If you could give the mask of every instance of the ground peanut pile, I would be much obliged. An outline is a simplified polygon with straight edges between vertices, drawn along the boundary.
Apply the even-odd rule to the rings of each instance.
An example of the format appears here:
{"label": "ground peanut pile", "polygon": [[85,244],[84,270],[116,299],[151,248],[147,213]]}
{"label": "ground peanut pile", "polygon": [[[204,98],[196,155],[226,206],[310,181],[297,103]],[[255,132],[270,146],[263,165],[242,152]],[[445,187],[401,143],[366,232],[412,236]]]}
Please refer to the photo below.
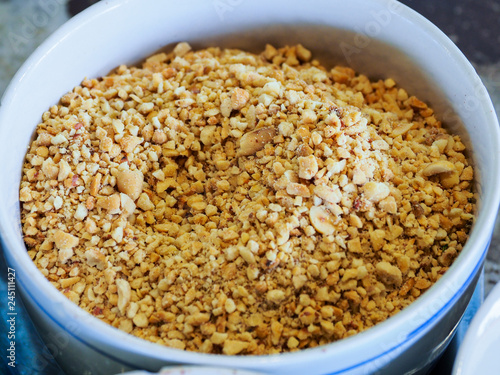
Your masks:
{"label": "ground peanut pile", "polygon": [[325,70],[302,45],[277,49],[268,45],[261,55],[215,48],[194,52],[183,42],[169,54],[162,53],[148,58],[141,68],[121,66],[107,77],[85,80],[45,113],[28,152],[21,182],[22,223],[29,254],[42,273],[73,302],[100,319],[128,333],[166,346],[202,352],[233,354],[268,354],[317,346],[356,334],[390,317],[415,300],[443,274],[463,247],[473,216],[475,197],[472,190],[473,171],[463,153],[465,147],[458,136],[448,135],[426,104],[396,86],[391,78],[374,82],[344,66]]}

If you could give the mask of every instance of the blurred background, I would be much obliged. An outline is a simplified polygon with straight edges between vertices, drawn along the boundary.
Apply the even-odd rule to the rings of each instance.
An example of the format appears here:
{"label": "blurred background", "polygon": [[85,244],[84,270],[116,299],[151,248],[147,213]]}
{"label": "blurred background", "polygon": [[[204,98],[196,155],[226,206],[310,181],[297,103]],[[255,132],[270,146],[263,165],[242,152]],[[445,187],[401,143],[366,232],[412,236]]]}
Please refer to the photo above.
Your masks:
{"label": "blurred background", "polygon": [[[489,92],[495,106],[497,116],[500,117],[500,0],[405,0],[401,2],[417,11],[436,25],[457,45],[474,66]],[[0,98],[15,72],[40,43],[63,23],[98,0],[0,0]],[[50,352],[43,344],[34,330],[29,319],[19,306],[17,325],[17,342],[22,343],[15,348],[19,366],[12,368],[7,366],[4,353],[0,359],[0,374],[39,374],[64,375],[53,360]],[[500,219],[497,223],[485,266],[484,285],[486,295],[500,279]],[[0,247],[0,311],[5,304],[3,299],[7,294],[7,266]],[[440,374],[450,373],[455,349],[452,344],[446,356],[433,373]],[[0,319],[0,347],[3,354],[7,344],[7,328],[5,319]],[[71,55],[66,63],[71,64]],[[18,298],[17,305],[22,304]],[[464,318],[471,320],[471,316]]]}

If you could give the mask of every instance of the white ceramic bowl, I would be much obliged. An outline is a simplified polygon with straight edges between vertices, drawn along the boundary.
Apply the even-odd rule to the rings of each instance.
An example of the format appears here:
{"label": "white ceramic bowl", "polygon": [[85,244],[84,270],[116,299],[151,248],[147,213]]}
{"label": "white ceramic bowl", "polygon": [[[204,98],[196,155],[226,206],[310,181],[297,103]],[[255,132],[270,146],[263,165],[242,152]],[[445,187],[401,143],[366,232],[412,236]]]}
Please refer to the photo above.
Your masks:
{"label": "white ceramic bowl", "polygon": [[[215,366],[284,374],[362,374],[378,372],[386,374],[424,373],[445,348],[473,292],[489,244],[500,196],[499,131],[492,104],[483,85],[470,64],[450,40],[431,23],[398,2],[387,0],[318,0],[313,2],[254,0],[193,0],[189,1],[141,0],[115,1],[105,0],[73,18],[48,39],[26,62],[14,78],[3,97],[0,112],[0,161],[0,225],[4,250],[8,261],[17,273],[18,288],[36,325],[63,368],[69,373],[109,374],[134,369],[157,370],[163,366],[179,364]],[[122,63],[131,64],[165,46],[180,41],[188,41],[195,47],[214,45],[260,50],[268,42],[277,45],[301,43],[310,48],[325,65],[348,64],[358,71],[376,78],[392,77],[403,87],[431,105],[452,131],[461,135],[470,149],[478,179],[476,187],[480,195],[479,214],[465,248],[448,272],[417,301],[400,313],[375,327],[353,337],[321,347],[288,354],[255,357],[210,355],[181,351],[156,345],[118,331],[84,312],[71,303],[44,278],[28,257],[21,235],[18,190],[24,153],[42,113],[85,77],[99,77]]]}
{"label": "white ceramic bowl", "polygon": [[500,284],[497,284],[491,292],[472,320],[458,353],[453,370],[453,375],[473,375],[477,374],[486,375],[493,375],[498,374],[500,366],[500,359],[498,355],[498,350],[500,346]]}

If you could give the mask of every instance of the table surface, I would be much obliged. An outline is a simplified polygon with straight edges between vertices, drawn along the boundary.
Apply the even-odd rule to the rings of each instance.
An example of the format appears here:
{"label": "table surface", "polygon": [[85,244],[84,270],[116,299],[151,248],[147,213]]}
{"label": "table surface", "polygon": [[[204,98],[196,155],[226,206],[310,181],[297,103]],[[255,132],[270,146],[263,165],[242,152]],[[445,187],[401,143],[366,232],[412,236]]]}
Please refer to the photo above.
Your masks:
{"label": "table surface", "polygon": [[[472,0],[403,0],[402,2],[418,11],[444,31],[457,45],[473,64],[483,81],[490,94],[498,116],[500,119],[500,22],[500,0],[488,0],[479,2]],[[14,74],[27,57],[43,40],[66,20],[97,0],[55,0],[51,1],[29,0],[0,0],[0,97]],[[40,374],[63,375],[57,364],[50,360],[51,356],[36,333],[30,320],[22,309],[18,309],[17,331],[22,337],[23,345],[16,347],[16,357],[22,361],[14,370],[6,365],[4,354],[0,360],[0,374]],[[482,278],[457,334],[444,358],[433,372],[440,375],[450,373],[452,361],[469,322],[482,300],[483,290],[486,295],[500,279],[500,219],[496,225]],[[7,295],[7,266],[0,247],[0,296]],[[0,347],[3,353],[7,347],[7,335],[1,332],[7,332],[7,322],[1,320],[0,325]],[[44,358],[41,366],[39,358]],[[37,356],[32,353],[44,354]],[[0,308],[5,305],[2,301]]]}

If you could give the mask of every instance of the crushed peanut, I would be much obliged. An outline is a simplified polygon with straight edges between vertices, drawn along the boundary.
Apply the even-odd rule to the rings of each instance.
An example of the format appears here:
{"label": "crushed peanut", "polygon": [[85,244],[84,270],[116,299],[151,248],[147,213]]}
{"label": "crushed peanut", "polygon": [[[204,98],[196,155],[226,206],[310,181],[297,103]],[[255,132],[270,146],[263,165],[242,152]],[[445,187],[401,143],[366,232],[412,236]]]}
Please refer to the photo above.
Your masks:
{"label": "crushed peanut", "polygon": [[269,45],[261,55],[216,48],[194,51],[183,42],[170,53],[161,53],[147,59],[142,68],[122,66],[101,79],[87,79],[44,113],[26,157],[20,189],[22,224],[29,255],[48,280],[81,308],[117,328],[156,343],[186,350],[230,354],[270,354],[318,346],[362,332],[407,307],[444,274],[462,249],[474,218],[475,196],[472,190],[473,170],[464,154],[465,147],[458,136],[447,134],[431,108],[396,85],[392,79],[373,81],[349,68],[337,66],[328,71],[302,45],[277,49]]}

